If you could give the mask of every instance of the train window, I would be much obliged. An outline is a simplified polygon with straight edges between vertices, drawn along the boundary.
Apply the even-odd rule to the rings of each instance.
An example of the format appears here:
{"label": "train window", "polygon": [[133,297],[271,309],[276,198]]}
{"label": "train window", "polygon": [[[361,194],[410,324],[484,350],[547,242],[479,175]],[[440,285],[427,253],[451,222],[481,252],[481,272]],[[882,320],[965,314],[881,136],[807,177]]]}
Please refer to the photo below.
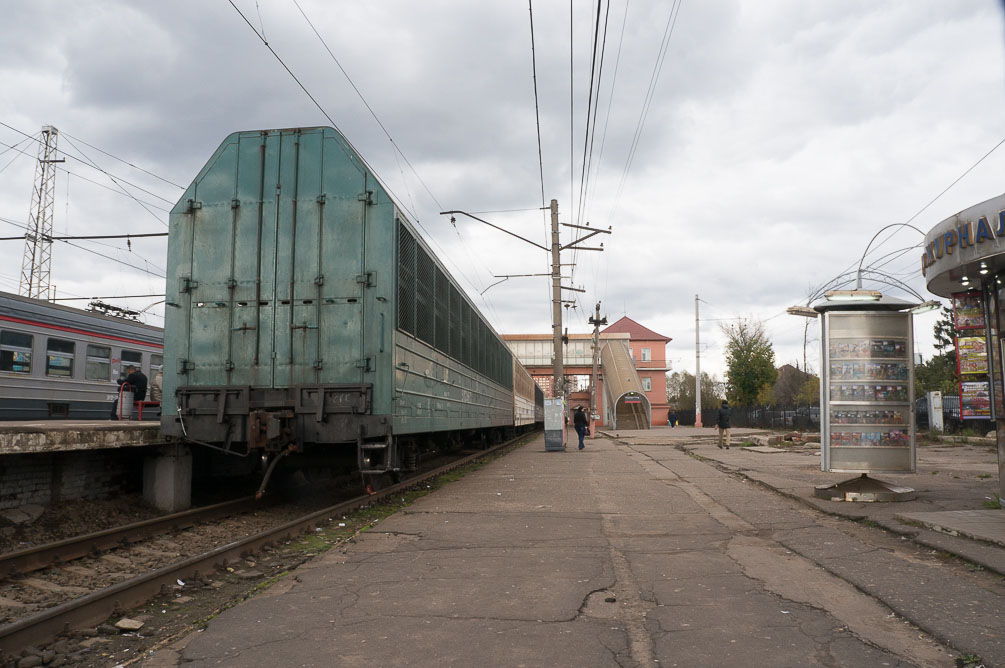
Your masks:
{"label": "train window", "polygon": [[85,379],[90,380],[108,381],[111,379],[110,375],[111,365],[110,363],[111,351],[110,347],[91,345],[87,345],[87,355],[85,367]]}
{"label": "train window", "polygon": [[124,365],[136,365],[138,368],[142,362],[142,353],[140,352],[123,350],[121,352],[121,360]]}
{"label": "train window", "polygon": [[47,342],[46,369],[46,376],[63,377],[69,378],[73,376],[73,371],[75,344],[71,341],[49,338]]}
{"label": "train window", "polygon": [[152,375],[156,375],[157,373],[162,371],[163,365],[163,356],[158,354],[152,354],[150,358],[150,370]]}
{"label": "train window", "polygon": [[33,337],[31,335],[18,332],[2,331],[0,335],[0,371],[26,374],[30,373]]}

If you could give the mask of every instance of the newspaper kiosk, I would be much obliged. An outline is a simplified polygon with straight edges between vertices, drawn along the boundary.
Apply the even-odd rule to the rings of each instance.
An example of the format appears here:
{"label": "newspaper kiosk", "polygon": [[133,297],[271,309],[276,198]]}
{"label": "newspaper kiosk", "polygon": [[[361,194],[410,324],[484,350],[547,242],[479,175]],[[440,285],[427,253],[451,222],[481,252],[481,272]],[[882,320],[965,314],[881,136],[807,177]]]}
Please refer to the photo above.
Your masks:
{"label": "newspaper kiosk", "polygon": [[876,294],[876,301],[825,302],[814,307],[821,315],[821,467],[824,472],[861,473],[859,477],[836,484],[818,486],[815,493],[818,497],[848,501],[903,501],[915,498],[914,489],[896,486],[868,476],[873,473],[912,473],[916,471],[913,350],[913,314],[908,310],[918,305]]}

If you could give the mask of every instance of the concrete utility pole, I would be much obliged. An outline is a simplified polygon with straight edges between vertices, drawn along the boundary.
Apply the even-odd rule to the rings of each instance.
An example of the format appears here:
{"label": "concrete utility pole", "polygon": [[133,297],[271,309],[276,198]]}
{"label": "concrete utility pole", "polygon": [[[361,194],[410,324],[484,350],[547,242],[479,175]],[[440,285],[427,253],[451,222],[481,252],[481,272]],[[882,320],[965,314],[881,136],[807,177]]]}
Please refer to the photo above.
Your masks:
{"label": "concrete utility pole", "polygon": [[22,296],[39,299],[50,299],[51,256],[55,182],[55,164],[66,160],[55,158],[58,135],[58,129],[48,125],[42,127],[33,193],[21,273],[19,291]]}
{"label": "concrete utility pole", "polygon": [[598,301],[595,308],[595,316],[590,318],[589,322],[594,325],[593,344],[593,359],[590,394],[591,394],[591,422],[593,414],[597,414],[597,389],[598,371],[600,350],[599,341],[599,326],[607,324],[607,318],[600,318],[600,302]]}
{"label": "concrete utility pole", "polygon": [[551,220],[551,244],[550,248],[532,241],[471,214],[460,210],[444,211],[440,215],[461,214],[515,237],[545,251],[550,250],[552,261],[552,285],[554,357],[553,397],[564,397],[564,374],[562,328],[562,289],[583,293],[583,289],[561,285],[561,272],[560,251],[568,249],[603,251],[603,244],[598,247],[585,247],[578,244],[598,234],[611,234],[610,228],[604,230],[586,226],[567,224],[560,225],[585,230],[586,234],[563,246],[559,240],[558,202],[554,199],[550,202]]}
{"label": "concrete utility pole", "polygon": [[554,347],[553,356],[554,369],[553,386],[553,397],[564,397],[564,366],[562,342],[562,316],[561,275],[559,228],[558,215],[558,203],[556,199],[552,199],[550,204],[551,218],[551,224],[552,288],[553,316],[553,343]]}
{"label": "concrete utility pole", "polygon": [[700,385],[701,381],[700,362],[700,340],[699,317],[699,297],[697,293],[695,296],[695,318],[696,340],[696,359],[695,390],[696,394],[695,401],[696,410],[695,427],[702,428],[701,413],[701,402]]}

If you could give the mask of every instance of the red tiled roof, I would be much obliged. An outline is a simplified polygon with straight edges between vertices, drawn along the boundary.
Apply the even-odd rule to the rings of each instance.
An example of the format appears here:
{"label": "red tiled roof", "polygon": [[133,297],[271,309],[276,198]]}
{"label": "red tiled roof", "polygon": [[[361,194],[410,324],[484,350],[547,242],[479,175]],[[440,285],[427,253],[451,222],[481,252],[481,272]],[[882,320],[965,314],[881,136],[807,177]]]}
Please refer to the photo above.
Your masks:
{"label": "red tiled roof", "polygon": [[631,340],[646,340],[651,341],[655,340],[668,342],[672,340],[671,338],[657,333],[649,329],[629,318],[626,315],[603,330],[602,333],[625,333],[629,334]]}

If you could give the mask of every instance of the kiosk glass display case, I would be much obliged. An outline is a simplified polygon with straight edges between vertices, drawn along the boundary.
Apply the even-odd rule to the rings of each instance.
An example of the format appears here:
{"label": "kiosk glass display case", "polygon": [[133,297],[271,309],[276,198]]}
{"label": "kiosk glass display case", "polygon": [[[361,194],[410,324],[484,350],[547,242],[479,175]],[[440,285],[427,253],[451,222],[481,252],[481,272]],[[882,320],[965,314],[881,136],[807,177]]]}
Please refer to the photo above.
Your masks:
{"label": "kiosk glass display case", "polygon": [[912,315],[903,312],[834,311],[823,314],[823,359],[821,384],[822,426],[822,470],[840,472],[914,472],[916,468],[915,443],[913,349]]}

